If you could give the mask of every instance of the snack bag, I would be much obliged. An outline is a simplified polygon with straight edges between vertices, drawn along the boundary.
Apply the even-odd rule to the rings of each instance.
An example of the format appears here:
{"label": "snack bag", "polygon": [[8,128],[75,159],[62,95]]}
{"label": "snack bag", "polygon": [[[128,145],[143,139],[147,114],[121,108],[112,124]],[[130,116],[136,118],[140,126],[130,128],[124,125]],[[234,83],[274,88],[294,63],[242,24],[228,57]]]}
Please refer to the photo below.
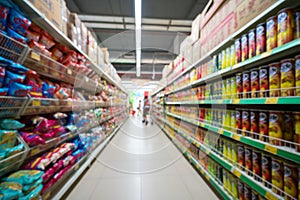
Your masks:
{"label": "snack bag", "polygon": [[8,8],[4,6],[0,5],[0,29],[4,30],[6,29],[7,19],[9,12],[9,8]]}
{"label": "snack bag", "polygon": [[51,35],[50,35],[44,31],[43,32],[43,33],[40,37],[39,43],[45,46],[46,48],[47,49],[51,49],[55,44],[54,40]]}
{"label": "snack bag", "polygon": [[33,132],[36,134],[40,134],[49,132],[56,123],[56,121],[54,120],[49,120],[45,118],[43,118],[36,126]]}
{"label": "snack bag", "polygon": [[8,93],[9,89],[7,88],[0,88],[0,96],[6,96]]}
{"label": "snack bag", "polygon": [[24,194],[27,194],[34,190],[34,189],[38,187],[42,184],[43,180],[41,177],[40,179],[39,179],[33,183],[31,184],[29,184],[23,185],[22,190]]}
{"label": "snack bag", "polygon": [[24,125],[26,124],[23,124],[16,120],[12,119],[0,119],[0,128],[8,130],[15,130],[20,129],[26,126]]}
{"label": "snack bag", "polygon": [[0,56],[0,67],[6,68],[7,67],[11,65],[12,64],[14,63],[12,61],[7,59]]}
{"label": "snack bag", "polygon": [[27,195],[23,197],[22,197],[18,200],[33,200],[38,199],[39,196],[43,188],[43,185],[39,184],[41,185],[39,185],[34,189]]}
{"label": "snack bag", "polygon": [[28,40],[28,42],[32,41],[37,42],[39,41],[40,35],[39,33],[29,30],[26,31],[26,36]]}
{"label": "snack bag", "polygon": [[21,152],[23,150],[24,146],[23,144],[20,144],[16,146],[15,147],[6,149],[6,151],[7,155],[5,156],[9,157]]}
{"label": "snack bag", "polygon": [[13,30],[9,28],[7,28],[7,35],[12,38],[19,42],[24,43],[22,44],[26,44],[28,40],[27,38],[19,34]]}
{"label": "snack bag", "polygon": [[41,144],[43,145],[45,144],[45,140],[43,139],[39,136],[35,134],[26,132],[20,132],[21,137],[23,138],[26,143],[30,146],[36,146]]}
{"label": "snack bag", "polygon": [[23,97],[27,96],[27,95],[30,91],[32,88],[32,86],[27,86],[19,83],[13,82],[11,85],[10,83],[8,95],[11,96],[19,97]]}
{"label": "snack bag", "polygon": [[0,194],[2,194],[2,199],[18,199],[23,196],[22,191],[22,185],[16,182],[4,182],[0,183]]}
{"label": "snack bag", "polygon": [[48,85],[45,81],[42,86],[42,88],[43,94],[45,98],[53,98],[55,93],[56,87],[54,86]]}
{"label": "snack bag", "polygon": [[6,74],[4,84],[6,86],[8,86],[14,82],[21,83],[23,83],[25,79],[25,75],[21,75],[13,73],[9,71],[6,71]]}
{"label": "snack bag", "polygon": [[6,148],[10,148],[14,147],[17,139],[16,136],[17,132],[16,131],[8,130],[0,130],[0,152],[3,151],[5,151]]}
{"label": "snack bag", "polygon": [[21,185],[30,184],[34,183],[36,181],[42,177],[43,173],[42,171],[36,170],[20,170],[16,172],[15,172],[4,179],[9,182],[17,182],[21,184]]}
{"label": "snack bag", "polygon": [[26,31],[29,27],[31,25],[31,21],[27,18],[22,15],[17,11],[15,9],[11,9],[10,12],[10,14],[8,18],[8,27],[11,29],[24,36],[26,36]]}
{"label": "snack bag", "polygon": [[5,70],[6,72],[5,68],[0,66],[0,88],[3,87],[4,80],[5,76]]}
{"label": "snack bag", "polygon": [[[24,74],[28,72],[29,70],[29,69],[20,64],[16,63],[15,63],[11,61],[7,66],[6,68],[10,71],[18,74]],[[1,58],[0,61],[1,63]]]}

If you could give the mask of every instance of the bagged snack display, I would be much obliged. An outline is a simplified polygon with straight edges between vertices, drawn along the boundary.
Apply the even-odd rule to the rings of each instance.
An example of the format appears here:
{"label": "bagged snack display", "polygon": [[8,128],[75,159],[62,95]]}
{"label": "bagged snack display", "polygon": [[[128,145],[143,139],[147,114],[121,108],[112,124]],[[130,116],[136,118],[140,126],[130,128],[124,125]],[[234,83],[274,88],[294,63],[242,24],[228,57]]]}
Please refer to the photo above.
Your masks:
{"label": "bagged snack display", "polygon": [[5,30],[6,28],[7,23],[7,19],[9,12],[9,8],[8,8],[4,6],[0,5],[0,29]]}
{"label": "bagged snack display", "polygon": [[0,128],[8,130],[15,130],[20,129],[26,126],[24,125],[26,124],[23,124],[16,120],[12,119],[0,119]]}
{"label": "bagged snack display", "polygon": [[45,144],[45,140],[43,139],[39,136],[35,134],[26,132],[20,132],[21,137],[23,138],[26,143],[30,146],[36,146],[41,144]]}
{"label": "bagged snack display", "polygon": [[1,183],[0,184],[0,194],[2,194],[2,198],[0,199],[18,199],[23,196],[22,191],[22,185],[16,182],[3,182]]}
{"label": "bagged snack display", "polygon": [[17,11],[15,9],[11,9],[10,12],[8,19],[8,27],[11,29],[24,36],[26,35],[26,31],[29,27],[31,25],[31,21],[27,18],[22,15]]}
{"label": "bagged snack display", "polygon": [[16,172],[3,179],[6,181],[11,182],[16,182],[22,184],[20,185],[31,184],[33,183],[42,177],[43,173],[42,171],[36,170],[20,170]]}
{"label": "bagged snack display", "polygon": [[19,97],[23,97],[27,96],[27,95],[30,91],[32,88],[32,86],[27,86],[19,83],[13,82],[14,83],[10,84],[8,95],[11,96]]}

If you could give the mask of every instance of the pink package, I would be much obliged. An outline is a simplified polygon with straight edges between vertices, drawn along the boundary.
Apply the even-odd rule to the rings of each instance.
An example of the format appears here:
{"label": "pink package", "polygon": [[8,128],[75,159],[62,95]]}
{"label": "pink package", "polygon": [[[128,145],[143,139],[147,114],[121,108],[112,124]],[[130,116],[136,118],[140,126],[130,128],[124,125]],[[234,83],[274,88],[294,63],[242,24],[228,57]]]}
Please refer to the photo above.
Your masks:
{"label": "pink package", "polygon": [[37,125],[34,130],[34,133],[39,134],[45,133],[49,132],[56,123],[56,121],[54,120],[49,120],[44,118],[44,119],[41,120]]}
{"label": "pink package", "polygon": [[45,140],[43,139],[39,136],[35,134],[26,132],[20,132],[21,137],[22,137],[29,146],[36,146],[41,144],[45,144]]}
{"label": "pink package", "polygon": [[43,183],[47,182],[55,173],[54,169],[52,168],[54,167],[50,168],[46,171],[45,172],[42,177],[43,181]]}

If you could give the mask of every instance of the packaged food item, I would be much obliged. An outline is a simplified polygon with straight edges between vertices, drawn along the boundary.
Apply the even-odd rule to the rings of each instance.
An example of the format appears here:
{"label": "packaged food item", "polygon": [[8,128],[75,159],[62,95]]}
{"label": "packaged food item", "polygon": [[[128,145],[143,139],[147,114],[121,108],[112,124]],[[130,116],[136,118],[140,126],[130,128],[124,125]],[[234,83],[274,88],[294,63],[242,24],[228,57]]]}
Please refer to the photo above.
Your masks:
{"label": "packaged food item", "polygon": [[17,139],[16,137],[17,131],[11,130],[0,130],[0,151],[4,151],[7,148],[11,148],[15,146]]}
{"label": "packaged food item", "polygon": [[[273,157],[272,160],[272,185],[273,185],[282,190],[285,188],[283,188],[284,180],[284,169],[283,162],[280,160]],[[275,193],[280,194],[280,190],[279,192],[276,188],[272,187],[272,191]]]}
{"label": "packaged food item", "polygon": [[[284,163],[284,192],[289,195],[297,199],[298,195],[298,169],[294,164]],[[291,199],[289,196],[285,195],[285,199]]]}
{"label": "packaged food item", "polygon": [[293,142],[294,132],[294,117],[292,113],[290,112],[285,112],[283,115],[283,139],[289,141]]}
{"label": "packaged food item", "polygon": [[256,28],[256,55],[258,55],[266,51],[266,27],[265,23],[260,23],[262,24],[258,24]]}
{"label": "packaged food item", "polygon": [[262,166],[261,157],[261,153],[255,150],[253,150],[252,153],[252,169],[254,174],[256,175],[258,175],[254,177],[255,180],[259,180],[259,178],[257,178],[262,176]]}
{"label": "packaged food item", "polygon": [[0,88],[3,87],[4,80],[5,76],[5,70],[6,72],[5,68],[0,66]]}
{"label": "packaged food item", "polygon": [[243,88],[242,75],[243,74],[239,73],[237,74],[236,75],[236,81],[237,95],[239,99],[243,98]]}
{"label": "packaged food item", "polygon": [[40,37],[40,34],[36,32],[29,30],[26,31],[26,36],[28,40],[26,41],[30,42],[31,41],[38,42]]}
{"label": "packaged food item", "polygon": [[281,146],[282,145],[282,141],[277,139],[283,139],[283,129],[282,131],[283,125],[283,116],[282,112],[278,111],[270,111],[269,114],[269,142],[272,144]]}
{"label": "packaged food item", "polygon": [[228,66],[225,65],[227,64],[226,57],[227,59],[226,54],[226,50],[222,50],[221,54],[222,52],[222,69],[224,69]]}
{"label": "packaged food item", "polygon": [[22,190],[24,194],[28,194],[40,185],[42,184],[43,180],[44,179],[40,179],[36,180],[34,183],[30,184],[27,184],[23,185]]}
{"label": "packaged food item", "polygon": [[254,190],[252,190],[251,193],[251,200],[259,200],[262,198],[260,198],[258,193]]}
{"label": "packaged food item", "polygon": [[235,45],[233,45],[235,44],[231,45],[230,50],[230,66],[234,66],[236,64],[235,59]]}
{"label": "packaged food item", "polygon": [[51,35],[48,34],[44,31],[43,31],[40,37],[39,42],[41,44],[45,46],[47,50],[48,49],[51,49],[55,44],[54,40]]}
{"label": "packaged food item", "polygon": [[236,164],[238,161],[238,147],[236,143],[234,141],[231,145],[231,158],[234,164]]}
{"label": "packaged food item", "polygon": [[241,60],[242,62],[248,59],[249,57],[248,41],[248,37],[247,34],[243,34],[245,35],[242,35],[241,42],[241,51],[242,49]]}
{"label": "packaged food item", "polygon": [[229,46],[227,49],[226,47],[226,68],[231,66],[231,50]]}
{"label": "packaged food item", "polygon": [[8,93],[9,89],[7,88],[0,88],[0,96],[6,96]]}
{"label": "packaged food item", "polygon": [[34,183],[36,181],[42,177],[43,173],[42,171],[36,170],[20,170],[16,172],[15,172],[8,176],[9,177],[4,178],[5,181],[12,182],[17,182],[21,184],[21,185],[30,184]]}
{"label": "packaged food item", "polygon": [[259,134],[258,136],[259,130],[259,112],[257,111],[250,111],[250,132],[254,133],[251,136],[255,139],[259,139]]}
{"label": "packaged food item", "polygon": [[231,125],[231,131],[235,132],[236,134],[236,111],[232,111],[231,114],[231,121],[230,119]]}
{"label": "packaged food item", "polygon": [[277,16],[273,16],[269,18],[268,17],[266,24],[266,39],[267,37],[266,46],[266,50],[269,51],[277,47]]}
{"label": "packaged food item", "polygon": [[281,96],[294,96],[295,78],[295,72],[294,63],[293,59],[286,59],[281,61],[281,84]]}
{"label": "packaged food item", "polygon": [[251,193],[251,189],[248,185],[244,184],[244,199],[247,200],[251,200],[252,198]]}
{"label": "packaged food item", "polygon": [[236,125],[237,133],[241,134],[242,126],[242,111],[240,110],[236,110],[235,115],[236,113]]}
{"label": "packaged food item", "polygon": [[27,18],[20,14],[17,10],[13,9],[11,9],[8,18],[8,27],[13,30],[24,36],[26,35],[26,31],[29,27],[31,25],[31,21]]}
{"label": "packaged food item", "polygon": [[256,56],[256,36],[255,29],[251,29],[248,33],[249,49],[249,58],[251,58],[255,56]]}
{"label": "packaged food item", "polygon": [[43,188],[43,185],[39,184],[41,185],[38,186],[34,189],[28,194],[25,196],[20,198],[20,200],[33,200],[38,199],[41,192]]}
{"label": "packaged food item", "polygon": [[9,157],[21,152],[24,148],[24,146],[21,142],[21,144],[18,144],[18,145],[11,148],[7,148],[6,151],[6,156]]}
{"label": "packaged food item", "polygon": [[0,119],[0,128],[8,130],[15,130],[20,129],[26,126],[24,125],[26,124],[23,124],[16,120],[10,119]]}
{"label": "packaged food item", "polygon": [[240,61],[241,63],[242,58],[242,54],[241,43],[241,39],[239,38],[237,39],[236,39],[234,44],[235,48],[235,64],[239,63]]}
{"label": "packaged food item", "polygon": [[251,88],[250,81],[250,76],[249,71],[244,71],[242,74],[242,82],[243,94],[243,98],[251,98],[251,94],[250,92]]}
{"label": "packaged food item", "polygon": [[247,171],[247,174],[251,175],[252,169],[252,149],[248,147],[245,147],[245,167]]}
{"label": "packaged food item", "polygon": [[22,197],[23,196],[22,191],[22,185],[17,182],[13,182],[7,181],[9,182],[4,182],[0,183],[0,194],[2,194],[2,198],[0,198],[4,200],[11,199],[18,199]]}
{"label": "packaged food item", "polygon": [[250,77],[251,93],[251,97],[254,98],[258,98],[259,96],[260,87],[259,82],[259,73],[258,69],[255,68],[250,71]]}
{"label": "packaged food item", "polygon": [[7,28],[7,35],[15,40],[24,44],[26,44],[28,40],[27,39],[27,38],[19,34],[13,30],[9,28]]}
{"label": "packaged food item", "polygon": [[231,92],[231,97],[232,99],[236,99],[237,97],[237,90],[236,77],[232,77],[230,80],[231,82],[230,87],[231,85],[230,94]]}
{"label": "packaged food item", "polygon": [[21,75],[10,72],[11,71],[6,71],[5,81],[4,85],[7,86],[8,86],[14,82],[21,83],[23,83],[25,79],[25,75]]}
{"label": "packaged food item", "polygon": [[7,23],[7,19],[9,12],[9,8],[2,5],[0,5],[0,13],[1,11],[0,16],[0,29],[5,30],[6,28]]}
{"label": "packaged food item", "polygon": [[250,112],[246,110],[243,110],[242,113],[242,135],[247,136],[249,136],[250,126]]}
{"label": "packaged food item", "polygon": [[[295,124],[295,130],[294,141],[296,144],[300,144],[300,114],[299,112],[295,112],[294,114]],[[298,152],[300,152],[300,145],[296,146],[297,153]]]}
{"label": "packaged food item", "polygon": [[299,55],[295,57],[295,81],[296,91],[295,95],[298,96],[300,96],[300,55]]}
{"label": "packaged food item", "polygon": [[6,67],[6,69],[14,73],[20,74],[24,74],[28,72],[29,71],[28,68],[27,68],[20,64],[12,62],[11,60],[10,62]]}
{"label": "packaged food item", "polygon": [[238,145],[238,165],[239,165],[238,167],[242,170],[244,169],[241,167],[245,167],[245,149],[243,145]]}
{"label": "packaged food item", "polygon": [[232,88],[231,84],[231,80],[232,79],[228,78],[226,80],[226,93],[225,97],[227,97],[224,99],[231,99],[231,86]]}
{"label": "packaged food item", "polygon": [[29,93],[32,88],[32,86],[28,86],[15,82],[14,81],[11,85],[10,83],[8,95],[11,96],[20,97],[24,97]]}
{"label": "packaged food item", "polygon": [[218,55],[218,70],[221,70],[222,68],[222,53],[221,51]]}
{"label": "packaged food item", "polygon": [[278,47],[289,42],[293,40],[293,9],[289,8],[284,8],[286,9],[283,9],[278,12],[277,19],[278,24],[277,27],[278,34],[277,39],[277,45]]}
{"label": "packaged food item", "polygon": [[280,95],[280,85],[281,81],[280,70],[280,64],[278,63],[273,63],[269,65],[269,83],[270,93],[270,97],[279,97]]}
{"label": "packaged food item", "polygon": [[261,163],[262,161],[262,170],[261,168],[262,172],[262,177],[264,185],[269,188],[271,187],[271,184],[270,184],[272,180],[272,161],[270,156],[266,154],[262,154]]}
{"label": "packaged food item", "polygon": [[245,199],[244,196],[244,183],[240,180],[238,180],[238,199],[240,200],[244,200]]}
{"label": "packaged food item", "polygon": [[43,139],[39,136],[35,134],[26,132],[20,132],[21,137],[23,138],[26,143],[30,146],[36,146],[40,144],[45,144],[45,140]]}
{"label": "packaged food item", "polygon": [[238,198],[238,183],[237,178],[233,177],[232,176],[232,181],[231,186],[232,184],[231,189],[232,187],[232,193],[233,197]]}
{"label": "packaged food item", "polygon": [[294,27],[294,39],[296,39],[300,38],[300,9],[299,9],[295,11],[294,14],[294,24],[295,22]]}
{"label": "packaged food item", "polygon": [[269,115],[267,111],[263,112],[260,112],[259,115],[259,126],[260,140],[266,142],[268,142],[268,138],[264,136],[268,136],[269,134]]}
{"label": "packaged food item", "polygon": [[259,82],[260,92],[260,96],[261,98],[266,97],[270,96],[269,95],[269,70],[267,66],[263,66],[259,68]]}

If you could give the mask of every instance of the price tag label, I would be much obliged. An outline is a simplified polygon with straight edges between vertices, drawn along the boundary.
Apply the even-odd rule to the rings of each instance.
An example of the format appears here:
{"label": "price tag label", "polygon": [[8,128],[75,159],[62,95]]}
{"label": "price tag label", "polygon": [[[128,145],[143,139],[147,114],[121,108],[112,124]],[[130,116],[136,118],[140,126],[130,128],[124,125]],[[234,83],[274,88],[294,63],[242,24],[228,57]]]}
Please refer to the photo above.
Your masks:
{"label": "price tag label", "polygon": [[74,171],[77,171],[79,167],[79,165],[77,164],[74,169],[76,170]]}
{"label": "price tag label", "polygon": [[69,75],[72,75],[72,70],[70,69],[68,69],[67,72]]}
{"label": "price tag label", "polygon": [[267,98],[265,102],[265,104],[277,104],[278,100],[278,98]]}
{"label": "price tag label", "polygon": [[207,174],[205,174],[206,179],[209,180],[210,180],[210,176]]}
{"label": "price tag label", "polygon": [[222,104],[223,102],[223,100],[217,100],[217,104]]}
{"label": "price tag label", "polygon": [[36,148],[32,149],[30,155],[31,153],[31,156],[38,154],[40,152],[39,148]]}
{"label": "price tag label", "polygon": [[51,192],[47,192],[43,197],[43,199],[49,199],[51,195]]}
{"label": "price tag label", "polygon": [[233,174],[237,176],[239,179],[241,176],[241,172],[239,170],[235,169],[233,170]]}
{"label": "price tag label", "polygon": [[204,174],[204,170],[201,168],[200,172],[203,174]]}
{"label": "price tag label", "polygon": [[206,149],[205,153],[208,155],[210,153],[210,149]]}
{"label": "price tag label", "polygon": [[224,132],[224,130],[223,129],[219,129],[218,132],[219,134],[223,134]]}
{"label": "price tag label", "polygon": [[32,102],[32,106],[40,106],[41,105],[41,101],[37,99],[33,99]]}
{"label": "price tag label", "polygon": [[276,147],[266,144],[264,150],[276,155],[277,155],[277,151],[278,149]]}
{"label": "price tag label", "polygon": [[32,58],[38,61],[40,61],[40,55],[32,51],[30,55],[31,57]]}
{"label": "price tag label", "polygon": [[272,192],[267,191],[265,197],[267,199],[273,200],[277,200],[278,198],[271,193]]}
{"label": "price tag label", "polygon": [[235,99],[231,102],[234,104],[239,104],[240,103],[240,99]]}
{"label": "price tag label", "polygon": [[235,140],[240,141],[241,137],[240,135],[236,134],[234,134],[233,137]]}

